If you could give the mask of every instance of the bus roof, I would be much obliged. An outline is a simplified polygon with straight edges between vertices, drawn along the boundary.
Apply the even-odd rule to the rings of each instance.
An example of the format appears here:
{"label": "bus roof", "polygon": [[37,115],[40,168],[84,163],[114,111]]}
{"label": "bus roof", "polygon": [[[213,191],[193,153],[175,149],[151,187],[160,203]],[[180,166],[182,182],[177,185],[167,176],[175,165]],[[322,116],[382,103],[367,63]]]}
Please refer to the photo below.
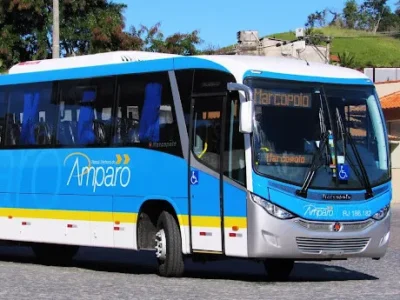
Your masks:
{"label": "bus roof", "polygon": [[136,51],[113,51],[115,52],[110,52],[70,57],[22,62],[17,64],[10,68],[8,74],[16,74],[32,72],[47,71],[62,69],[68,69],[93,66],[97,66],[129,62],[145,61],[158,59],[175,57],[179,55],[152,52]]}
{"label": "bus roof", "polygon": [[271,78],[319,82],[352,84],[372,84],[371,80],[364,74],[358,71],[328,64],[312,62],[308,63],[304,60],[294,58],[238,55],[211,55],[185,56],[152,52],[134,51],[118,51],[112,52],[80,56],[18,63],[9,70],[9,75],[0,76],[0,85],[35,82],[102,76],[109,76],[117,74],[126,74],[153,71],[163,71],[194,68],[216,69],[233,73],[239,81],[247,76],[258,76]]}

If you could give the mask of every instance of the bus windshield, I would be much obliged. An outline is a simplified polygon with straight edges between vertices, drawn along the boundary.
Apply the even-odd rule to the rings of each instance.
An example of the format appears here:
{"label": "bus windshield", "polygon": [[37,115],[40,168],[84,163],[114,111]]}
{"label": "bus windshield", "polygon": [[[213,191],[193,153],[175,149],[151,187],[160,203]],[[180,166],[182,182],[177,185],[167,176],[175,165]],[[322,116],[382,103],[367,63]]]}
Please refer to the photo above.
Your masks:
{"label": "bus windshield", "polygon": [[385,135],[384,121],[380,110],[377,97],[373,86],[359,86],[282,82],[273,82],[262,79],[252,78],[245,83],[253,89],[255,109],[253,144],[254,169],[258,174],[296,185],[303,185],[311,166],[319,165],[308,188],[319,189],[366,189],[365,177],[369,181],[369,185],[373,187],[388,181],[390,177],[387,139]]}

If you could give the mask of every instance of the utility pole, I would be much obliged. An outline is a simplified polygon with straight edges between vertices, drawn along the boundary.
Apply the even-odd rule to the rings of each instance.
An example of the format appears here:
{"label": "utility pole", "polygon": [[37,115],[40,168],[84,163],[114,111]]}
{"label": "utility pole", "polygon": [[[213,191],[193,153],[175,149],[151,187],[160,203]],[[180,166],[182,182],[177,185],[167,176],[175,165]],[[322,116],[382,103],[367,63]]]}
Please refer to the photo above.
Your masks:
{"label": "utility pole", "polygon": [[331,37],[329,36],[327,37],[326,38],[326,44],[327,42],[326,49],[326,63],[329,64],[330,64],[330,53],[331,41]]}
{"label": "utility pole", "polygon": [[53,59],[55,58],[59,58],[60,53],[59,38],[59,0],[53,0],[53,36],[52,38],[53,42],[52,51],[52,55]]}

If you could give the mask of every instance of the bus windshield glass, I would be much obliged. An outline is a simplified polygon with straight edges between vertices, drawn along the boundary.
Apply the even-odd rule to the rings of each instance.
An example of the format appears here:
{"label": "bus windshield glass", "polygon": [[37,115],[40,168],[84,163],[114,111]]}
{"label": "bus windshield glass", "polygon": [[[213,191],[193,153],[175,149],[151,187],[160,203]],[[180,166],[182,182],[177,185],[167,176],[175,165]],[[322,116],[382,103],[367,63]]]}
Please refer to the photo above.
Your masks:
{"label": "bus windshield glass", "polygon": [[390,180],[388,147],[383,119],[374,87],[358,85],[357,86],[343,85],[280,82],[253,78],[247,79],[246,84],[253,88],[255,109],[253,144],[254,169],[258,174],[282,181],[300,186],[304,183],[311,166],[317,167],[309,188],[324,189],[366,189],[365,177],[369,181],[369,185],[373,187]]}

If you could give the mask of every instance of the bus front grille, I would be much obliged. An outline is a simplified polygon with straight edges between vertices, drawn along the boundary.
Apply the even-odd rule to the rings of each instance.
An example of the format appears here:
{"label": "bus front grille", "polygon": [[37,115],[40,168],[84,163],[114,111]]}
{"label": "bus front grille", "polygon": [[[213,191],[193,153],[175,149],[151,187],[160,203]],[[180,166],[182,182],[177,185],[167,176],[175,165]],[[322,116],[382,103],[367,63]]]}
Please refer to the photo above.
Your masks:
{"label": "bus front grille", "polygon": [[359,238],[337,239],[315,238],[296,237],[297,245],[300,251],[305,254],[350,254],[359,253],[363,251],[367,246],[370,240],[369,238]]}
{"label": "bus front grille", "polygon": [[[336,223],[334,222],[327,222],[309,221],[300,219],[296,219],[295,223],[307,229],[312,231],[327,232],[332,232],[332,226]],[[364,230],[373,224],[375,222],[371,219],[369,219],[364,221],[348,222],[341,222],[341,232],[353,232],[360,231]]]}

